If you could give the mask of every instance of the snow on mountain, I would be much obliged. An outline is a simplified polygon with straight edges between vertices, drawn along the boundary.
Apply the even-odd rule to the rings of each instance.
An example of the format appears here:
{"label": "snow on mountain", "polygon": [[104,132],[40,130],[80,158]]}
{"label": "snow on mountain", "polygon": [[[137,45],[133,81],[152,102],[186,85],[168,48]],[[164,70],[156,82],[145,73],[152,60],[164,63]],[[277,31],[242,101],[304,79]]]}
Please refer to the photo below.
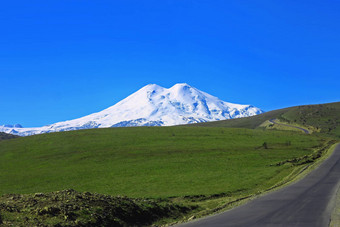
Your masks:
{"label": "snow on mountain", "polygon": [[249,105],[244,105],[228,103],[188,85],[184,83],[179,83],[168,89],[162,87],[155,84],[149,84],[116,104],[100,112],[91,114],[84,117],[72,120],[60,122],[50,125],[34,128],[29,128],[0,126],[0,131],[17,135],[24,136],[43,133],[94,128],[141,126],[167,126],[194,123],[221,120],[252,116],[264,112],[256,107]]}

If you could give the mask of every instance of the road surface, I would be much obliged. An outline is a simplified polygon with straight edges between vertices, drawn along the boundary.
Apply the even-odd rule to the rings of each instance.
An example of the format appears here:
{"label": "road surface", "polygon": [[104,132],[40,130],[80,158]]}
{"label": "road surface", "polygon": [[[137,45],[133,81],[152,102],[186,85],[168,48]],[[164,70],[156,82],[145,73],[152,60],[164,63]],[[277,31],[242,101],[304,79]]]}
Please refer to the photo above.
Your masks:
{"label": "road surface", "polygon": [[311,133],[307,130],[303,128],[297,126],[293,126],[288,124],[278,123],[274,121],[277,119],[272,119],[268,121],[274,124],[280,125],[288,127],[296,128],[300,130],[301,130],[307,134],[309,134]]}
{"label": "road surface", "polygon": [[315,170],[310,173],[303,179],[284,188],[267,194],[251,201],[243,205],[226,212],[177,226],[184,227],[208,227],[231,226],[235,227],[242,226],[248,227],[261,226],[278,226],[291,227],[295,226],[304,227],[324,227],[329,225],[331,213],[334,207],[336,194],[340,180],[340,144],[338,144],[332,155],[326,160]]}

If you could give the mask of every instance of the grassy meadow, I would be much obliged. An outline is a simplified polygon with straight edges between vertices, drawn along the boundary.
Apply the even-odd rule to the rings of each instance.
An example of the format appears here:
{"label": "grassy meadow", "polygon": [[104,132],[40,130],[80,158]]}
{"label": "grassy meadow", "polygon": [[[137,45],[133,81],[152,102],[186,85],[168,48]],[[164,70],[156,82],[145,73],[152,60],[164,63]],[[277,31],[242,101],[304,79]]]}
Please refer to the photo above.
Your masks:
{"label": "grassy meadow", "polygon": [[[13,193],[24,193],[47,192],[71,188],[80,191],[86,191],[114,195],[123,195],[131,197],[145,197],[162,198],[197,195],[207,195],[223,193],[231,194],[241,192],[249,193],[267,188],[275,184],[290,173],[295,168],[292,163],[276,165],[287,160],[309,155],[324,142],[321,138],[303,134],[298,132],[265,131],[259,130],[219,128],[167,127],[141,127],[137,128],[118,128],[85,130],[46,134],[1,141],[0,146],[0,194]],[[267,145],[267,150],[263,145],[265,141]]]}

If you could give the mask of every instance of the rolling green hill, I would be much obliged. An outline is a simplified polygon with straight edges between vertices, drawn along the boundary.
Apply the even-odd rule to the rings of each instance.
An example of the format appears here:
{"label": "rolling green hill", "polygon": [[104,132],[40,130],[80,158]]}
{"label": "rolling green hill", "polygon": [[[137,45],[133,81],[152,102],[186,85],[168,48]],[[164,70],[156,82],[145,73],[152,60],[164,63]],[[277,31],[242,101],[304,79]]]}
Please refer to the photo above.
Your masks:
{"label": "rolling green hill", "polygon": [[299,106],[282,109],[271,111],[258,115],[250,117],[244,118],[235,119],[211,122],[196,124],[192,125],[193,127],[197,126],[216,127],[243,128],[247,128],[254,129],[259,127],[263,123],[268,120],[275,118],[287,123],[296,124],[307,127],[310,126],[321,133],[340,138],[340,102],[336,102],[334,103],[311,105]]}

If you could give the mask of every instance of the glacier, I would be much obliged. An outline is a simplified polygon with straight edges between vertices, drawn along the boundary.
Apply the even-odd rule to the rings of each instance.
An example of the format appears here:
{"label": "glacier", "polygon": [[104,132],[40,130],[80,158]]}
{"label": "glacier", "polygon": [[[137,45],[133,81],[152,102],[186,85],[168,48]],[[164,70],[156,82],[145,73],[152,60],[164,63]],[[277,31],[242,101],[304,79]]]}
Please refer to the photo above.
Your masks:
{"label": "glacier", "polygon": [[260,109],[251,105],[244,105],[231,103],[223,101],[218,98],[197,89],[185,83],[178,83],[168,89],[155,84],[151,84],[147,85],[116,104],[102,111],[85,116],[77,119],[60,122],[45,126],[30,128],[26,128],[19,125],[6,125],[0,126],[0,131],[21,136],[27,136],[37,134],[54,132],[96,128],[121,127],[144,126],[169,126],[221,120],[245,117],[256,115],[265,112]]}

